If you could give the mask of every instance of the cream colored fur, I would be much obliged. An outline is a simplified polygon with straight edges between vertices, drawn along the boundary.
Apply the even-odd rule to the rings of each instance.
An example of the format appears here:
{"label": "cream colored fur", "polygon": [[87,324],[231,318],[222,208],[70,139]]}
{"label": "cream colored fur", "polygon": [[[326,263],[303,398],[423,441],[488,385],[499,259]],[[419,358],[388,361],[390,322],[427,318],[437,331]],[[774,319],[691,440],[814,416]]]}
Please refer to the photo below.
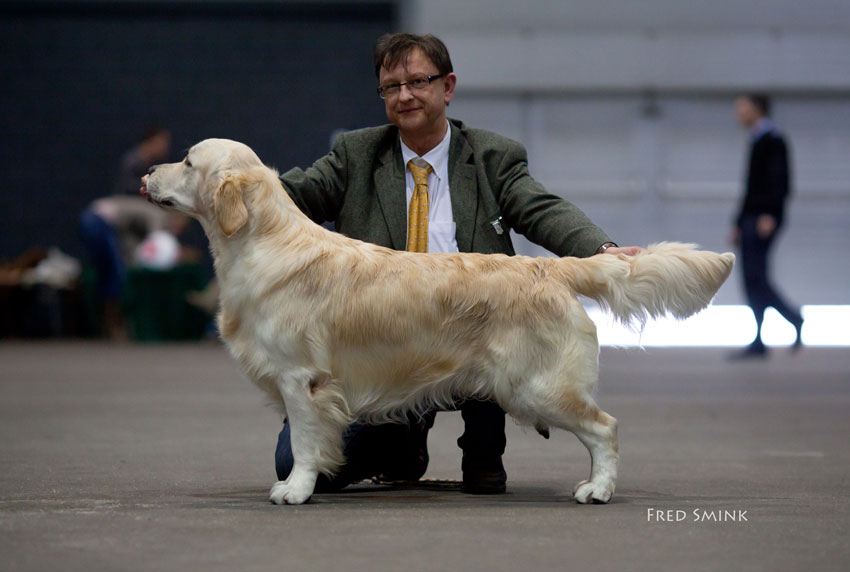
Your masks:
{"label": "cream colored fur", "polygon": [[417,254],[395,251],[330,233],[304,216],[285,192],[277,176],[248,147],[232,141],[211,139],[195,145],[183,163],[158,166],[146,183],[151,200],[199,219],[209,237],[221,290],[221,311],[217,319],[222,337],[246,373],[290,420],[295,465],[288,479],[274,484],[270,499],[277,503],[303,504],[312,494],[318,472],[333,473],[342,462],[341,432],[354,419],[380,422],[395,419],[406,410],[448,405],[471,396],[495,399],[514,419],[543,431],[553,426],[572,431],[588,448],[592,457],[591,476],[573,491],[578,502],[608,502],[615,488],[618,457],[615,419],[599,409],[592,396],[598,377],[598,346],[595,327],[576,296],[580,294],[598,301],[623,322],[639,324],[668,312],[684,318],[704,308],[731,272],[735,256],[694,250],[693,245],[666,243],[655,245],[635,257],[603,254],[586,259],[469,254]]}

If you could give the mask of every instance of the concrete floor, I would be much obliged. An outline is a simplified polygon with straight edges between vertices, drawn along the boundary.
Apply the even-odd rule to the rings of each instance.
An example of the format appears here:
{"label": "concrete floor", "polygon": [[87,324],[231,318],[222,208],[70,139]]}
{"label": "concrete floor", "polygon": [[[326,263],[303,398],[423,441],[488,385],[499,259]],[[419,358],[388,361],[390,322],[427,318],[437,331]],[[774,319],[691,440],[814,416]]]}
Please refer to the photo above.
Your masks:
{"label": "concrete floor", "polygon": [[[728,364],[722,350],[603,350],[599,403],[620,420],[622,466],[617,492],[610,505],[579,506],[571,500],[570,491],[589,471],[589,456],[573,436],[559,431],[548,441],[510,424],[505,462],[509,477],[508,495],[492,497],[466,496],[449,483],[394,490],[365,484],[335,495],[316,495],[308,506],[280,507],[267,503],[267,492],[274,479],[272,457],[279,421],[218,345],[118,346],[84,343],[3,343],[0,351],[0,570],[568,570],[837,570],[850,568],[850,354],[848,350],[806,349],[794,358],[778,350],[768,362]],[[460,479],[460,453],[454,443],[462,428],[458,413],[441,413],[429,441],[432,461],[427,477],[445,480]],[[733,514],[737,521],[695,521],[695,517]],[[674,522],[655,520],[659,511]]]}

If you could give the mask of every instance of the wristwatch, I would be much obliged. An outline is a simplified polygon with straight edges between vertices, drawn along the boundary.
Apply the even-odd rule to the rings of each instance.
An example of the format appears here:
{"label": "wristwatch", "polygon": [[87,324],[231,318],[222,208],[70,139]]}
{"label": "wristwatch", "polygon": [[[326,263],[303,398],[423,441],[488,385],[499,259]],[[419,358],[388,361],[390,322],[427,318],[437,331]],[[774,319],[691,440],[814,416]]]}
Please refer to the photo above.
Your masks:
{"label": "wristwatch", "polygon": [[603,244],[597,249],[597,250],[595,254],[601,254],[606,252],[609,248],[618,246],[616,243],[612,242],[607,242]]}

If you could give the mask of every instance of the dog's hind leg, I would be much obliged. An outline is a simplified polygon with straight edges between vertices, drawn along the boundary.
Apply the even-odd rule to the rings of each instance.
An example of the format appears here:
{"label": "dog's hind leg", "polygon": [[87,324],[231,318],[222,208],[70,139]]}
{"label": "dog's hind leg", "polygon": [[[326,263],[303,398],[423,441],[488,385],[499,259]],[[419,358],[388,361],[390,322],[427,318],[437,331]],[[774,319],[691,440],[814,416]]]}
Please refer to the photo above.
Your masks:
{"label": "dog's hind leg", "polygon": [[600,409],[594,404],[588,404],[588,414],[567,428],[574,433],[587,448],[591,456],[591,473],[589,479],[579,482],[575,487],[573,492],[575,500],[580,503],[585,504],[592,502],[607,503],[613,495],[616,484],[619,458],[617,434],[617,420]]}
{"label": "dog's hind leg", "polygon": [[605,503],[609,501],[615,489],[619,459],[617,433],[617,420],[600,409],[584,388],[572,388],[547,393],[538,397],[538,403],[545,402],[543,406],[537,408],[537,423],[567,430],[575,434],[588,450],[591,457],[591,469],[590,478],[577,484],[573,491],[576,501],[583,504],[594,502]]}
{"label": "dog's hind leg", "polygon": [[307,375],[306,379],[289,377],[277,382],[285,404],[291,431],[290,435],[294,464],[291,472],[286,480],[276,482],[270,492],[270,500],[276,504],[301,504],[308,501],[313,492],[319,472],[331,474],[344,460],[342,453],[342,431],[350,421],[350,416],[344,399],[334,384],[328,382],[327,378]]}

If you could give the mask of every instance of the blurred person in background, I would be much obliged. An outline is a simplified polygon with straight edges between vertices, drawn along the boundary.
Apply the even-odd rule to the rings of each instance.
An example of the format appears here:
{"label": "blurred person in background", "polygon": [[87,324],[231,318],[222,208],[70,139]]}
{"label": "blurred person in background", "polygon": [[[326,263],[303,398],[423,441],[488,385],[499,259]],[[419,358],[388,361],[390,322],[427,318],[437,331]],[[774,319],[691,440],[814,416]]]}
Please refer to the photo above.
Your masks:
{"label": "blurred person in background", "polygon": [[[470,252],[515,254],[508,231],[512,228],[560,256],[588,257],[600,253],[637,253],[638,247],[619,247],[576,206],[546,191],[529,173],[524,146],[497,134],[468,127],[458,120],[448,120],[446,109],[452,99],[457,81],[446,46],[437,37],[390,33],[377,41],[373,64],[389,125],[344,133],[335,139],[330,153],[305,170],[295,168],[281,175],[282,183],[302,211],[318,224],[333,220],[336,230],[350,237],[391,248],[419,252]],[[376,476],[385,481],[420,479],[428,466],[427,435],[434,422],[434,410],[420,415],[410,413],[407,424],[351,425],[344,435],[345,464],[331,480],[320,474],[316,492],[337,490],[353,482]],[[506,445],[504,412],[495,402],[468,400],[458,405],[466,426],[457,443],[462,450],[463,492],[475,494],[504,494],[507,478],[501,458]],[[285,481],[294,464],[288,422],[280,432],[276,454],[277,477]]]}
{"label": "blurred person in background", "polygon": [[128,336],[121,305],[128,267],[139,263],[152,268],[164,270],[178,263],[183,254],[177,238],[187,226],[188,219],[182,214],[165,211],[141,198],[122,195],[115,195],[94,200],[80,215],[80,232],[90,260],[97,274],[97,290],[100,309],[100,329],[105,336],[116,341],[126,340]]}
{"label": "blurred person in background", "polygon": [[127,340],[126,327],[121,309],[122,293],[128,267],[139,260],[139,253],[145,254],[150,251],[150,247],[141,250],[153,232],[155,238],[161,238],[161,233],[167,233],[177,243],[176,237],[186,228],[188,220],[185,216],[165,211],[149,203],[139,196],[139,181],[151,166],[166,159],[170,151],[171,137],[170,131],[158,125],[146,129],[140,138],[139,143],[123,155],[114,189],[113,195],[100,198],[90,203],[80,216],[80,232],[91,262],[97,273],[97,287],[100,310],[100,329],[105,336],[114,340]]}
{"label": "blurred person in background", "polygon": [[731,234],[731,241],[740,248],[742,269],[747,300],[757,322],[757,334],[753,343],[742,351],[732,355],[732,359],[765,358],[769,352],[761,339],[765,308],[772,307],[794,326],[797,334],[793,349],[798,350],[802,345],[801,333],[803,321],[799,308],[790,306],[777,291],[769,276],[769,252],[784,224],[786,203],[791,191],[790,151],[786,139],[769,117],[771,102],[768,96],[761,94],[747,94],[735,100],[735,110],[738,122],[749,130],[750,142],[748,164],[743,196]]}

